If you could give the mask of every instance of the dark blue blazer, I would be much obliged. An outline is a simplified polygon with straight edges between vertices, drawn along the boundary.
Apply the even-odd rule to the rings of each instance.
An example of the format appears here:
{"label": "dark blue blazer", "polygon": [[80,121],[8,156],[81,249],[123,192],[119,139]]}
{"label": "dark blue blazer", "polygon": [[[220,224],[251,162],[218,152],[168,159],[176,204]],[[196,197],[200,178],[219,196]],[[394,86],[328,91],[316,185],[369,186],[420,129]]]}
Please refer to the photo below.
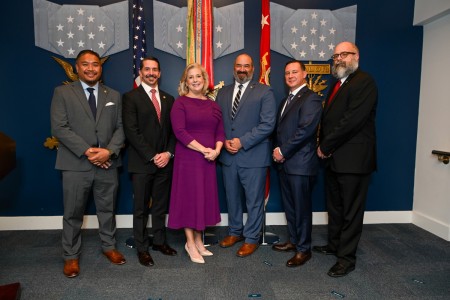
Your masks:
{"label": "dark blue blazer", "polygon": [[322,98],[305,86],[296,94],[290,104],[284,110],[282,115],[281,113],[286,102],[287,98],[283,100],[280,106],[277,118],[276,139],[276,146],[279,147],[285,159],[284,163],[278,164],[287,174],[298,175],[316,175],[319,167],[319,161],[316,153],[317,143],[317,132],[322,113]]}
{"label": "dark blue blazer", "polygon": [[232,164],[233,160],[240,167],[263,167],[270,166],[271,159],[271,145],[270,137],[275,127],[276,119],[276,102],[271,88],[256,81],[251,81],[242,96],[234,119],[231,118],[231,113],[234,87],[234,83],[220,89],[215,101],[221,106],[226,137],[227,141],[234,138],[239,138],[243,148],[237,154],[232,155],[225,150],[222,151],[219,159],[221,163],[228,166]]}

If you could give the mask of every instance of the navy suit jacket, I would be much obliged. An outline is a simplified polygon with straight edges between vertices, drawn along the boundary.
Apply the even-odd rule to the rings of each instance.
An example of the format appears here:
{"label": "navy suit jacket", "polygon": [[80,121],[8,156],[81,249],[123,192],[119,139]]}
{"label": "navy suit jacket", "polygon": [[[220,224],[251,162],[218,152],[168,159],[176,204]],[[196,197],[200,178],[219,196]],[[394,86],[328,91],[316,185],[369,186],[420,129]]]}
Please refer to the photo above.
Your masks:
{"label": "navy suit jacket", "polygon": [[377,87],[375,82],[369,74],[358,69],[354,73],[350,74],[344,83],[343,83],[330,104],[325,106],[321,124],[320,143],[320,149],[326,155],[332,154],[330,158],[326,160],[327,167],[330,167],[332,171],[340,173],[367,174],[376,170],[376,137],[375,122],[378,93]]}
{"label": "navy suit jacket", "polygon": [[216,98],[216,102],[221,106],[226,137],[227,141],[234,138],[239,138],[243,148],[233,155],[229,153],[224,149],[219,158],[220,162],[227,166],[231,165],[233,161],[240,167],[265,167],[270,165],[271,149],[271,144],[270,137],[274,129],[276,121],[276,102],[271,88],[256,81],[251,81],[242,96],[234,119],[231,118],[231,114],[233,98],[234,83],[220,89]]}
{"label": "navy suit jacket", "polygon": [[281,168],[288,174],[297,175],[316,175],[319,167],[319,161],[316,154],[317,142],[317,132],[322,113],[322,98],[305,86],[296,94],[288,106],[284,110],[282,115],[281,113],[286,102],[287,98],[283,100],[280,106],[277,118],[276,141],[276,146],[280,148],[282,154],[285,159],[284,163],[277,165]]}
{"label": "navy suit jacket", "polygon": [[[126,138],[129,144],[128,171],[131,173],[153,174],[159,169],[151,160],[156,154],[168,151],[174,154],[176,140],[172,128],[170,117],[170,112],[174,102],[174,97],[159,89],[161,105],[161,122],[158,121],[156,110],[144,88],[141,85],[138,87],[123,95],[123,125]],[[166,168],[168,169],[172,168],[173,160],[170,160]]]}

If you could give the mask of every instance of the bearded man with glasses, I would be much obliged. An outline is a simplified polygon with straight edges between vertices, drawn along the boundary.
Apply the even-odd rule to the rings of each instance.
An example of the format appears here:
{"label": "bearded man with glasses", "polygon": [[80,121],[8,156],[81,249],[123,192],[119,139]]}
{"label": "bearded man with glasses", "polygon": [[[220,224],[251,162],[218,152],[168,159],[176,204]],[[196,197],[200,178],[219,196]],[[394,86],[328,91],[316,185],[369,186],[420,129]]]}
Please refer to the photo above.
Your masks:
{"label": "bearded man with glasses", "polygon": [[328,244],[324,246],[314,246],[313,251],[328,255],[334,255],[338,258],[336,264],[327,272],[330,277],[343,277],[355,269],[357,248],[362,231],[365,206],[368,189],[372,172],[376,170],[376,140],[375,121],[378,93],[375,81],[369,74],[359,69],[359,50],[355,44],[348,42],[342,42],[336,46],[333,57],[332,75],[338,80],[327,96],[322,118],[319,145],[316,152],[320,158],[325,160],[325,187],[328,216]]}

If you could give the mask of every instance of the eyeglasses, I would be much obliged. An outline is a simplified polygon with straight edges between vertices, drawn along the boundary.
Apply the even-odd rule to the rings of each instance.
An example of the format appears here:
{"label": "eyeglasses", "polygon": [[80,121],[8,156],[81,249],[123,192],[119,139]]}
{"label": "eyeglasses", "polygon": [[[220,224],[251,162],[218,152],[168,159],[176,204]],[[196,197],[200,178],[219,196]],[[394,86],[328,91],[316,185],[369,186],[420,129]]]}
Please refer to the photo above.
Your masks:
{"label": "eyeglasses", "polygon": [[354,52],[340,52],[342,53],[335,54],[331,56],[331,59],[336,60],[339,56],[341,59],[345,59],[348,55],[352,54],[353,55],[357,54]]}

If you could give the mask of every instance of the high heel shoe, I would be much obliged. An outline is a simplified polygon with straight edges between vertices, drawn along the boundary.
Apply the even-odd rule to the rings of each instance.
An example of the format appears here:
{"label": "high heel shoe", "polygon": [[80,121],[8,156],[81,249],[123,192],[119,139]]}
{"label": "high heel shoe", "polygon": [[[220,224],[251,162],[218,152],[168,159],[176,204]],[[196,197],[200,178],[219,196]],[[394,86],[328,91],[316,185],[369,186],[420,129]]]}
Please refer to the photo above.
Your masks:
{"label": "high heel shoe", "polygon": [[197,258],[192,257],[190,253],[186,242],[185,247],[185,249],[192,262],[197,263],[199,263],[202,264],[206,262],[204,260],[203,257]]}
{"label": "high heel shoe", "polygon": [[213,256],[213,253],[210,251],[206,249],[205,250],[201,250],[196,244],[196,247],[198,250],[200,254],[200,255],[205,256]]}

